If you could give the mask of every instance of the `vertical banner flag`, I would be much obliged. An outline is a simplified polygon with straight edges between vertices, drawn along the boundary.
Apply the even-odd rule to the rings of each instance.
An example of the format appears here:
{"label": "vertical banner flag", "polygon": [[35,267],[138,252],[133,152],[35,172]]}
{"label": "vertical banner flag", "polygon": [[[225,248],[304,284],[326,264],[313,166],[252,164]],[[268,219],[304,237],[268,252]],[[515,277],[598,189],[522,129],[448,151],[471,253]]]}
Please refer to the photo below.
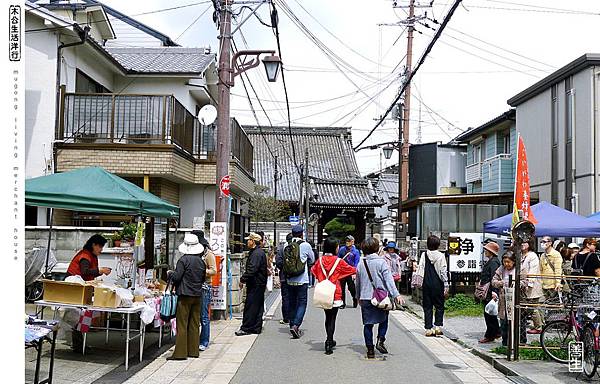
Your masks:
{"label": "vertical banner flag", "polygon": [[519,220],[519,211],[522,211],[522,220],[527,220],[535,224],[538,223],[532,212],[530,202],[530,180],[528,170],[528,166],[525,146],[522,138],[519,134],[518,139],[518,144],[517,165],[515,181],[514,203],[513,212],[512,225],[516,224]]}
{"label": "vertical banner flag", "polygon": [[215,255],[217,270],[217,274],[212,277],[212,293],[211,308],[217,310],[226,310],[227,271],[226,263],[227,257],[227,226],[225,222],[210,222],[210,247]]}

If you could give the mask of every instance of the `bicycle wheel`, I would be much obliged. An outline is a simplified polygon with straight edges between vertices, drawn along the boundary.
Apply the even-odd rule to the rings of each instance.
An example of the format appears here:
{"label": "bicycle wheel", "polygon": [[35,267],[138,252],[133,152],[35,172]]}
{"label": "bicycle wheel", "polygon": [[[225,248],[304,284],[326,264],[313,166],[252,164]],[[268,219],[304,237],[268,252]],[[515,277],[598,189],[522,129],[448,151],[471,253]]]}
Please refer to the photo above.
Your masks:
{"label": "bicycle wheel", "polygon": [[598,354],[595,348],[595,341],[594,330],[591,325],[586,325],[583,331],[582,337],[583,347],[583,370],[586,377],[591,378],[595,376],[597,370],[598,362]]}
{"label": "bicycle wheel", "polygon": [[569,342],[575,341],[576,338],[574,334],[572,325],[567,321],[559,320],[549,322],[544,326],[540,335],[540,340],[541,346],[545,353],[554,361],[565,364],[569,362],[568,355],[568,350]]}

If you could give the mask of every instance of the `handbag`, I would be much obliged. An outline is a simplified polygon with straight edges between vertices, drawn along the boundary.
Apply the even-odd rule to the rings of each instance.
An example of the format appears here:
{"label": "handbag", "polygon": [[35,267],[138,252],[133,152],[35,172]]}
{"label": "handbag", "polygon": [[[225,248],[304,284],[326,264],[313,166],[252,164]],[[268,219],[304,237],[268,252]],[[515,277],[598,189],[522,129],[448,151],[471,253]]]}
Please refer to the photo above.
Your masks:
{"label": "handbag", "polygon": [[482,301],[486,299],[489,291],[490,285],[491,282],[487,282],[489,283],[483,284],[479,283],[476,287],[475,290],[474,295],[476,299],[482,300]]}
{"label": "handbag", "polygon": [[401,280],[401,274],[397,273],[396,273],[392,275],[394,281],[396,282]]}
{"label": "handbag", "polygon": [[160,316],[161,320],[167,322],[176,317],[177,299],[177,295],[174,290],[174,287],[172,283],[171,279],[168,280],[167,285],[160,304]]}
{"label": "handbag", "polygon": [[[424,277],[425,267],[424,263],[425,264],[424,260],[421,260],[424,262],[419,262],[417,269],[417,271],[412,275],[412,279],[411,284],[412,288],[422,288]],[[426,256],[428,255],[424,254],[420,257],[428,257]]]}
{"label": "handbag", "polygon": [[370,281],[373,288],[373,293],[371,301],[372,305],[380,309],[387,310],[392,310],[392,303],[386,290],[381,288],[377,288],[374,284],[366,259],[362,259],[364,264]]}
{"label": "handbag", "polygon": [[328,275],[323,265],[322,258],[318,260],[322,270],[325,277],[325,279],[319,282],[315,286],[313,296],[313,305],[318,308],[327,309],[332,309],[335,298],[336,284],[332,283],[329,279],[333,274],[341,259],[338,257]]}

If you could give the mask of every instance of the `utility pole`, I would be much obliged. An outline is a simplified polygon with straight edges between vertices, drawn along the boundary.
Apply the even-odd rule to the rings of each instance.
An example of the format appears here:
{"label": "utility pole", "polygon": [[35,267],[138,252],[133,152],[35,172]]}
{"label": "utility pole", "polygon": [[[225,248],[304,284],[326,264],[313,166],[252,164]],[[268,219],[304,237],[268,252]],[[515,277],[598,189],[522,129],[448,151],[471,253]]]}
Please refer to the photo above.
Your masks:
{"label": "utility pole", "polygon": [[309,152],[307,147],[305,153],[305,191],[305,232],[306,240],[308,240],[308,222],[310,214],[310,197],[309,199],[310,194],[309,187],[310,189],[309,174],[308,162],[309,156]]}
{"label": "utility pole", "polygon": [[[396,242],[400,241],[400,236],[402,232],[402,222],[403,224],[402,215],[402,194],[403,172],[401,172],[401,163],[399,160],[398,170],[398,210],[396,224]],[[403,104],[398,104],[399,111],[398,116],[398,141],[399,159],[401,158],[402,154],[402,150],[404,142],[403,137],[403,109]]]}
{"label": "utility pole", "polygon": [[[404,97],[404,102],[403,121],[401,125],[402,135],[402,141],[400,149],[399,164],[399,172],[403,174],[399,179],[404,182],[400,185],[399,196],[399,214],[398,219],[402,222],[404,222],[404,215],[402,215],[400,208],[402,201],[408,197],[408,190],[407,186],[408,176],[408,161],[410,121],[411,93],[411,86],[409,82],[405,90]],[[415,0],[410,0],[409,7],[409,18],[407,42],[406,70],[405,79],[407,79],[412,70],[413,38],[415,13],[414,15],[415,5]]]}
{"label": "utility pole", "polygon": [[[230,79],[232,78],[231,57],[231,36],[232,0],[218,0],[220,3],[220,34],[219,38],[220,42],[219,63],[218,72],[219,76],[218,89],[218,114],[216,164],[216,183],[218,187],[223,177],[229,174],[229,163],[231,155],[230,123]],[[226,222],[228,217],[229,203],[228,198],[217,191],[216,195],[215,212],[215,221],[220,222]]]}
{"label": "utility pole", "polygon": [[[274,180],[274,195],[275,205],[277,208],[278,186],[278,158],[276,155],[274,158],[275,163]],[[277,245],[278,247],[277,232],[277,220],[275,219],[273,225],[274,223],[273,240],[273,248],[276,252]]]}

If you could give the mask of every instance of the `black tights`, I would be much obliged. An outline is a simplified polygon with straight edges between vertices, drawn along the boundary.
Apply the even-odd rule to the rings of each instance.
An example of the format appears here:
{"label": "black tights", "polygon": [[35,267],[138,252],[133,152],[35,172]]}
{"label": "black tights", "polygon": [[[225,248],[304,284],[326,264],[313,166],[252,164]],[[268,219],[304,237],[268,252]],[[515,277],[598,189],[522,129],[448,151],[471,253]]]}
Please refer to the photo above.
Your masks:
{"label": "black tights", "polygon": [[335,307],[331,309],[326,309],[324,310],[325,314],[325,328],[327,336],[327,341],[333,341],[333,335],[334,337],[336,319],[338,311],[338,307]]}

